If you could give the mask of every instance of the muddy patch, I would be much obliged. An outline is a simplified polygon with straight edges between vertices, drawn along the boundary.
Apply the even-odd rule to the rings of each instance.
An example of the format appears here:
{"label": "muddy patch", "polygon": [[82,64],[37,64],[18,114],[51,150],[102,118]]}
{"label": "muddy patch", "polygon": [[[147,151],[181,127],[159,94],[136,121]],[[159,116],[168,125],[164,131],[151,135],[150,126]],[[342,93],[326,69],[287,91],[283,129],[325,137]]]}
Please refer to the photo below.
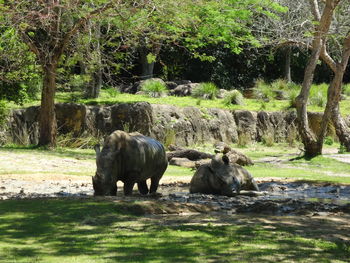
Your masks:
{"label": "muddy patch", "polygon": [[[177,209],[173,209],[174,213],[185,213],[190,211],[201,212],[206,212],[215,211],[227,214],[244,213],[259,213],[275,215],[325,215],[340,212],[350,213],[350,185],[323,184],[308,182],[287,182],[271,180],[258,182],[261,192],[256,196],[247,193],[234,197],[199,194],[190,194],[188,190],[189,186],[188,180],[184,182],[173,182],[167,178],[160,186],[159,191],[163,195],[156,201],[176,204]],[[65,178],[44,178],[40,176],[31,175],[29,176],[22,175],[18,176],[0,177],[0,200],[13,199],[70,197],[88,198],[93,195],[93,191],[91,183],[91,177],[73,176]],[[118,196],[113,199],[123,201],[127,200],[132,201],[138,200],[142,201],[146,201],[151,197],[144,197],[139,195],[135,189],[132,197],[123,197],[122,184],[118,184]],[[168,208],[173,206],[167,205],[163,208],[154,209],[148,213],[158,214],[167,213],[173,213]]]}

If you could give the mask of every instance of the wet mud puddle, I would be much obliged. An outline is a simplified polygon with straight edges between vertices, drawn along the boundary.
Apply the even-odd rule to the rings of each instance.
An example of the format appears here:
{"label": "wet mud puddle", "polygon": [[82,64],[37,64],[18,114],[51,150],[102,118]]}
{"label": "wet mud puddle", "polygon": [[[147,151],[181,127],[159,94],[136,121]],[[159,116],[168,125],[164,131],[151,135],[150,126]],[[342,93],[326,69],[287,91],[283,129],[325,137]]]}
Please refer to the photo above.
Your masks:
{"label": "wet mud puddle", "polygon": [[[200,194],[188,194],[188,184],[184,184],[176,189],[164,189],[167,194],[163,199],[183,202],[189,202],[214,206],[221,210],[225,210],[229,213],[248,212],[274,214],[306,214],[338,212],[345,212],[350,213],[350,185],[318,184],[302,182],[289,182],[270,181],[258,183],[261,191],[257,196],[248,196],[244,194],[234,197],[219,196]],[[177,190],[176,192],[170,193],[171,190]]]}
{"label": "wet mud puddle", "polygon": [[[161,200],[185,203],[191,203],[209,206],[218,211],[230,214],[247,212],[273,214],[303,214],[332,213],[341,212],[350,213],[350,185],[323,184],[306,182],[284,182],[271,180],[259,183],[260,193],[256,196],[240,195],[233,197],[199,194],[189,194],[189,184],[180,182],[161,184],[158,192],[162,193]],[[88,197],[93,195],[93,191],[91,182],[84,180],[75,181],[65,180],[56,181],[48,180],[37,181],[8,179],[0,179],[0,200],[12,199],[66,197]],[[134,191],[133,198],[137,199],[141,197],[137,192],[135,186]],[[118,198],[123,196],[121,187],[118,187]]]}

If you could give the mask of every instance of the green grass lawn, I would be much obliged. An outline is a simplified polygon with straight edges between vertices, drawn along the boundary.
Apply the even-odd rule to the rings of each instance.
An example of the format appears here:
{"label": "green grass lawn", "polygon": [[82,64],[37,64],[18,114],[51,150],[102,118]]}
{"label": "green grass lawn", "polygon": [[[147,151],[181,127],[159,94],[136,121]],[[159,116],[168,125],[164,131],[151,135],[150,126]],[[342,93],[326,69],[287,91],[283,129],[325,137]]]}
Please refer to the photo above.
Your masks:
{"label": "green grass lawn", "polygon": [[142,205],[137,202],[125,203],[88,199],[84,200],[53,199],[45,200],[0,201],[0,262],[43,262],[47,263],[56,262],[61,263],[68,262],[183,262],[348,262],[350,255],[349,245],[332,237],[331,231],[341,231],[341,224],[323,219],[312,221],[321,229],[310,228],[310,219],[304,221],[298,218],[270,217],[260,218],[257,214],[255,220],[251,215],[247,217],[241,216],[222,217],[218,216],[160,216],[140,216],[134,208]]}

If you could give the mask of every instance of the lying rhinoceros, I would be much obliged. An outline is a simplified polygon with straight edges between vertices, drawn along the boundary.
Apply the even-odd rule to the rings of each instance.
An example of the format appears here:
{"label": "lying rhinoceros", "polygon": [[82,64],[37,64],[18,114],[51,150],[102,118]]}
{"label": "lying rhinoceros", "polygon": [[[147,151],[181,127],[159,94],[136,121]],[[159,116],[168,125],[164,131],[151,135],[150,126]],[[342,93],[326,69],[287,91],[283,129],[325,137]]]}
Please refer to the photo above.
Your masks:
{"label": "lying rhinoceros", "polygon": [[230,196],[234,196],[240,193],[241,190],[250,190],[259,191],[258,186],[253,178],[249,172],[240,166],[236,164],[230,164],[228,157],[225,155],[216,154],[210,163],[201,165],[197,170],[191,180],[190,185],[190,193],[196,193],[213,194]]}
{"label": "lying rhinoceros", "polygon": [[[93,186],[95,195],[116,195],[117,191],[116,182],[120,180],[124,183],[124,195],[131,195],[135,183],[137,183],[140,194],[155,193],[158,187],[159,181],[163,175],[167,167],[168,163],[164,147],[161,143],[153,139],[138,133],[127,133],[119,130],[114,132],[106,138],[101,152],[99,145],[95,147],[97,170],[95,176],[92,177]],[[150,192],[145,181],[150,178],[151,179]]]}

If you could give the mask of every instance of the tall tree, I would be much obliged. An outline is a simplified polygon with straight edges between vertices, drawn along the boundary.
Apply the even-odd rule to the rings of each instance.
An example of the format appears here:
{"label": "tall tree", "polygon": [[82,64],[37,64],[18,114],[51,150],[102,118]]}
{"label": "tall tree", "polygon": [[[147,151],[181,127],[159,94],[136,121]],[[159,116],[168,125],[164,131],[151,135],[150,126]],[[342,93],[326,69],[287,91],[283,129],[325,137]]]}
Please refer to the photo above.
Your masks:
{"label": "tall tree", "polygon": [[44,145],[55,146],[57,129],[56,124],[54,99],[56,90],[56,79],[58,64],[72,37],[79,32],[84,24],[94,16],[98,15],[112,6],[111,2],[106,3],[100,2],[100,6],[96,8],[91,8],[87,1],[73,0],[38,0],[34,1],[14,0],[0,2],[0,9],[4,11],[4,16],[8,18],[7,22],[16,29],[21,39],[35,55],[37,60],[41,67],[43,78],[43,84],[41,101],[39,127],[40,131],[39,145]]}
{"label": "tall tree", "polygon": [[322,52],[325,61],[334,74],[333,78],[328,89],[327,100],[327,104],[325,109],[321,126],[321,130],[318,136],[318,142],[321,148],[323,143],[323,142],[329,122],[333,122],[336,132],[341,144],[344,146],[346,151],[350,153],[350,130],[340,113],[339,104],[341,97],[341,90],[343,79],[348,63],[350,55],[350,27],[348,15],[350,10],[350,6],[348,1],[340,1],[338,8],[336,11],[333,26],[335,30],[335,36],[332,31],[330,34],[334,36],[332,40],[337,42],[338,49],[334,49],[333,56],[328,52],[326,44],[323,49]]}
{"label": "tall tree", "polygon": [[303,84],[300,93],[296,99],[296,103],[298,122],[300,136],[304,145],[305,155],[311,157],[322,154],[322,148],[320,146],[316,136],[311,130],[308,123],[307,106],[310,90],[313,80],[314,72],[322,51],[326,43],[327,35],[330,28],[335,8],[339,4],[339,0],[326,0],[326,2],[322,14],[320,14],[317,0],[310,0],[312,11],[317,19],[318,23],[315,23],[315,29],[312,44],[312,52],[305,70]]}

